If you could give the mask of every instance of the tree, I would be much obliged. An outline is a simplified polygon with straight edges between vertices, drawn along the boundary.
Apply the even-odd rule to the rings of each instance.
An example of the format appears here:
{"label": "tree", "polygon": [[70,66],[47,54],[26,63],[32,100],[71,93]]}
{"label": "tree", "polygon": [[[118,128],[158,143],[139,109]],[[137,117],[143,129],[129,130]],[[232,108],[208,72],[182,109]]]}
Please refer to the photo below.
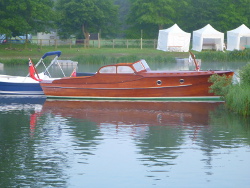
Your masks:
{"label": "tree", "polygon": [[119,6],[118,16],[120,24],[118,25],[120,25],[117,37],[124,37],[125,32],[128,27],[127,23],[126,22],[127,13],[129,12],[130,8],[130,1],[128,0],[115,0],[115,2],[114,3]]}
{"label": "tree", "polygon": [[136,37],[139,37],[141,33],[141,30],[143,30],[143,38],[153,38],[157,37],[158,31],[160,29],[167,28],[171,26],[176,22],[184,31],[191,32],[201,28],[208,24],[210,24],[216,29],[224,33],[229,30],[233,29],[239,26],[243,23],[249,27],[250,21],[250,14],[248,13],[250,8],[250,0],[180,0],[153,0],[155,1],[147,0],[130,0],[131,4],[131,8],[127,20],[130,25],[129,34],[132,36],[133,33],[137,33]]}
{"label": "tree", "polygon": [[180,20],[183,24],[183,28],[190,32],[201,28],[208,24],[210,24],[219,31],[224,32],[235,28],[239,26],[243,23],[249,26],[250,22],[249,17],[250,0],[219,0],[221,1],[215,0],[186,0],[188,5],[186,9],[183,9],[182,13],[182,17]]}
{"label": "tree", "polygon": [[113,0],[58,0],[57,9],[59,14],[58,25],[59,31],[59,35],[65,38],[69,38],[70,35],[83,36],[86,40],[88,44],[90,32],[98,32],[101,30],[103,36],[107,36],[115,32],[117,28],[118,20],[118,6],[114,5]]}
{"label": "tree", "polygon": [[54,16],[53,5],[53,0],[18,0],[18,4],[16,0],[0,0],[0,8],[1,6],[0,15],[1,24],[0,29],[0,33],[4,33],[8,36],[16,36],[22,34],[26,34],[36,31],[45,31],[48,26],[52,23],[51,21]]}
{"label": "tree", "polygon": [[158,25],[159,29],[162,29],[164,24],[173,24],[173,18],[175,17],[174,2],[173,0],[157,0],[153,1],[149,0],[131,0],[132,5],[131,8],[130,14],[128,19],[132,24],[132,22],[136,22],[136,24],[154,24]]}
{"label": "tree", "polygon": [[250,5],[250,0],[220,0],[219,3],[216,0],[214,3],[217,8],[216,10],[217,10],[215,14],[214,15],[214,19],[213,19],[215,27],[219,28],[221,31],[225,32],[229,30],[234,29],[242,24],[250,25],[249,15]]}
{"label": "tree", "polygon": [[176,10],[180,5],[184,5],[182,0],[177,1],[175,0],[153,0],[155,1],[149,0],[130,0],[131,2],[131,8],[128,17],[128,23],[130,23],[131,28],[129,29],[133,30],[137,30],[143,29],[143,34],[147,37],[146,35],[152,37],[152,33],[155,37],[159,29],[163,29],[166,26],[170,26],[177,22],[178,14],[180,13],[176,12]]}
{"label": "tree", "polygon": [[213,1],[215,0],[208,0],[210,1],[204,0],[187,0],[187,2],[188,4],[186,9],[183,9],[181,20],[183,24],[183,29],[189,32],[199,29],[207,25],[207,24],[211,24],[213,27],[212,20],[214,19],[213,15],[215,10],[215,7]]}

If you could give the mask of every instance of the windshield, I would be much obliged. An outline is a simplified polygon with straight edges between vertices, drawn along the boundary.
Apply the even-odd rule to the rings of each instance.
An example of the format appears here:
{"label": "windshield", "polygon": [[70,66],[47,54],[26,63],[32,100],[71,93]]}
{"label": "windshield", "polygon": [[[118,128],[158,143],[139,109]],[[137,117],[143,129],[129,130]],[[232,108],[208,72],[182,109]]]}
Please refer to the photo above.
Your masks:
{"label": "windshield", "polygon": [[144,70],[144,68],[141,63],[140,61],[138,62],[133,65],[136,71],[138,72]]}

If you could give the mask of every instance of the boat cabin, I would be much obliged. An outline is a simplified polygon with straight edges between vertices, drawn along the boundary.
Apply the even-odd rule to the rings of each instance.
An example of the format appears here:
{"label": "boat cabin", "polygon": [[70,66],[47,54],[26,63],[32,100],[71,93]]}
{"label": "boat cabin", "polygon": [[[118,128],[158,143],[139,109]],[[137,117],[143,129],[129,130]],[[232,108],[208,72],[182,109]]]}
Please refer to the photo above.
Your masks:
{"label": "boat cabin", "polygon": [[120,63],[113,65],[109,65],[101,67],[98,72],[100,74],[133,74],[137,72],[145,72],[150,70],[149,66],[148,65],[145,60],[141,60],[133,63]]}

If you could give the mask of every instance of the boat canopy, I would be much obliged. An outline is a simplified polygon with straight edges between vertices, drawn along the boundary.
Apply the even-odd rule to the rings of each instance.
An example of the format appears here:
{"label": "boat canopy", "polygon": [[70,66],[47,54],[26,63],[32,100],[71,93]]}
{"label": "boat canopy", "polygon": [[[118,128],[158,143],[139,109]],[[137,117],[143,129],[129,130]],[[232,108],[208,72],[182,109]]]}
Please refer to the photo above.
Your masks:
{"label": "boat canopy", "polygon": [[49,52],[45,53],[42,57],[42,59],[45,59],[47,56],[56,55],[59,57],[61,55],[61,51],[52,51],[54,52]]}

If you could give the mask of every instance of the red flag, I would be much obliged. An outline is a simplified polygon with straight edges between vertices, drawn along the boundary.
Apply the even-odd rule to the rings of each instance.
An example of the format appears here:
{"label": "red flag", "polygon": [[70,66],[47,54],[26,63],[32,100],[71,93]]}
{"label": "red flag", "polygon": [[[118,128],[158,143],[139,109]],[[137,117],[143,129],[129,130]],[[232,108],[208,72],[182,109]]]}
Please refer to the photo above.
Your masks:
{"label": "red flag", "polygon": [[37,119],[41,116],[41,112],[34,112],[34,113],[30,115],[30,135],[33,136],[36,128],[37,123]]}
{"label": "red flag", "polygon": [[70,77],[76,77],[76,67],[71,74]]}
{"label": "red flag", "polygon": [[42,79],[36,77],[35,74],[36,73],[38,75],[34,66],[30,58],[29,63],[29,73],[31,78],[37,81],[42,81]]}

